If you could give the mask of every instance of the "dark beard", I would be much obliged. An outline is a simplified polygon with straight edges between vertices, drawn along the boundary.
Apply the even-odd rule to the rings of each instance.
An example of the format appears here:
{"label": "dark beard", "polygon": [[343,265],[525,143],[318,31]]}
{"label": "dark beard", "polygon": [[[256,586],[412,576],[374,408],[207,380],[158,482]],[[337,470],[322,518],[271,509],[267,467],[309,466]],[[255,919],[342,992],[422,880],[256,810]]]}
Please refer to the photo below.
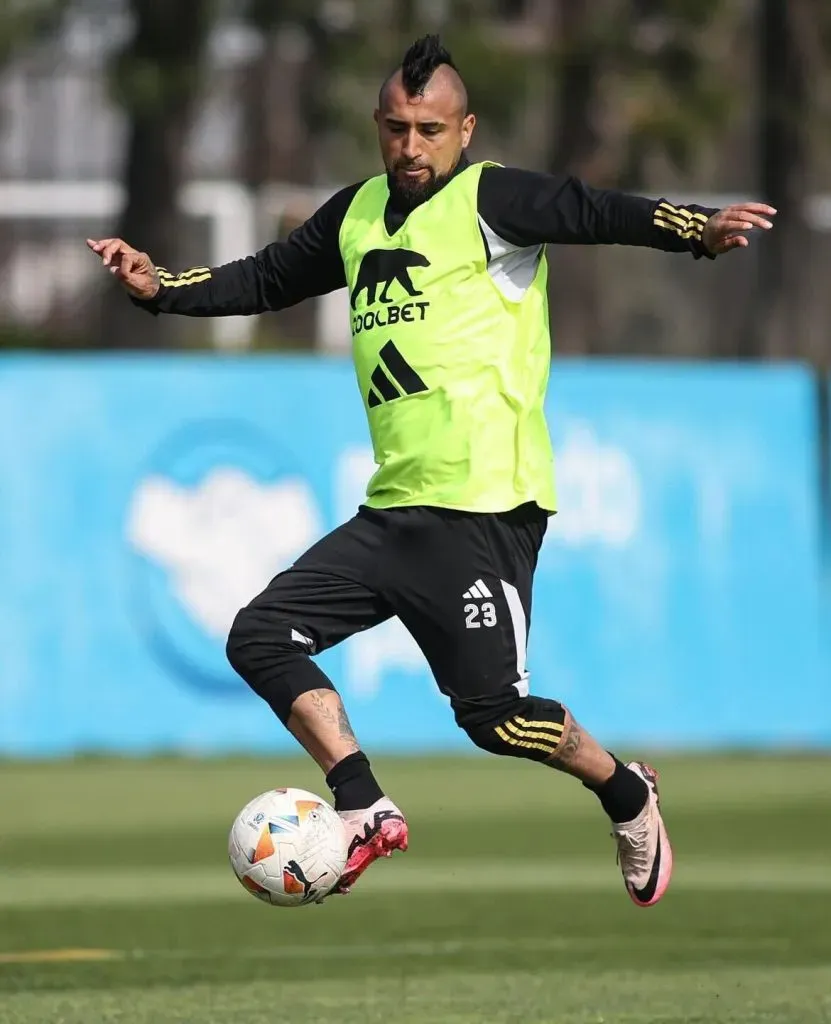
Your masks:
{"label": "dark beard", "polygon": [[397,178],[394,172],[388,172],[387,176],[390,195],[394,206],[399,209],[406,211],[411,211],[428,200],[442,188],[449,180],[453,174],[437,175],[430,169],[430,176],[423,182],[416,180]]}

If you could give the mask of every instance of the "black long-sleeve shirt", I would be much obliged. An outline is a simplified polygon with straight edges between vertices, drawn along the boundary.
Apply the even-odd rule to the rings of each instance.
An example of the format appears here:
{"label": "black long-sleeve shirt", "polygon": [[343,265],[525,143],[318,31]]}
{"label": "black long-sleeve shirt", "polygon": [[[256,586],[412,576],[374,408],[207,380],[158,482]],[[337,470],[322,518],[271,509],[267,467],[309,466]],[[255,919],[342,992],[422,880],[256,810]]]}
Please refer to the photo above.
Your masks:
{"label": "black long-sleeve shirt", "polygon": [[[621,244],[710,257],[702,242],[702,229],[715,210],[690,204],[682,207],[616,191],[593,189],[569,175],[551,175],[501,166],[486,166],[481,173],[478,197],[479,218],[489,262],[538,250],[543,244]],[[269,244],[257,254],[216,268],[200,267],[175,275],[160,267],[161,289],[153,300],[135,303],[154,313],[174,313],[194,316],[247,315],[283,309],[307,299],[343,288],[347,283],[339,246],[339,231],[353,198],[364,183],[360,182],[338,191],[284,241]],[[392,235],[408,216],[390,200],[385,211],[386,228]],[[461,173],[469,164],[464,157],[454,173]]]}

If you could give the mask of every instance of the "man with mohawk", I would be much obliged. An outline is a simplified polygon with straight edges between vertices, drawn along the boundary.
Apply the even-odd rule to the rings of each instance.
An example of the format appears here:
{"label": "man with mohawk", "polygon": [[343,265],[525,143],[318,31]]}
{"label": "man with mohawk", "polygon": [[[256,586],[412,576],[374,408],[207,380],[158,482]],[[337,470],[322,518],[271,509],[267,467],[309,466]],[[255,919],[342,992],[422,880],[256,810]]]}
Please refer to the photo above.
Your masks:
{"label": "man with mohawk", "polygon": [[717,210],[593,189],[576,179],[469,161],[466,154],[476,122],[460,72],[436,36],[417,40],[381,89],[375,117],[386,172],[341,190],[287,239],[241,261],[172,275],[118,238],[87,242],[137,303],[151,312],[211,316],[264,313],[342,288],[349,288],[354,362],[378,465],[358,514],[312,547],[237,614],[227,642],[228,660],[322,768],[351,841],[348,863],[336,891],[345,893],[376,858],[408,847],[405,816],[382,790],[350,726],[341,697],[310,656],[397,615],[421,648],[461,727],[476,745],[495,754],[530,759],[574,777],[595,794],[611,822],[626,891],[638,907],[659,902],[671,879],[672,853],[659,805],[656,772],[640,760],[624,764],[603,748],[560,702],[531,694],[526,659],[533,576],[549,517],[555,510],[551,447],[543,407],[550,365],[545,244],[622,244],[711,258],[748,245],[748,232],[771,229],[771,207],[748,203]]}

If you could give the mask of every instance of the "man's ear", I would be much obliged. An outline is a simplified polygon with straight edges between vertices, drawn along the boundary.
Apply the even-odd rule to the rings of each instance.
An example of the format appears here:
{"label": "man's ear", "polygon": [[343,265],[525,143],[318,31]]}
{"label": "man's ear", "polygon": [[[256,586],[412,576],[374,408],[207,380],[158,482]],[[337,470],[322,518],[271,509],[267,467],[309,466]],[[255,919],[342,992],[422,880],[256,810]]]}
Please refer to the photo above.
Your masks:
{"label": "man's ear", "polygon": [[468,147],[470,143],[472,135],[476,125],[476,118],[474,114],[470,113],[464,118],[462,128],[462,145],[465,150]]}

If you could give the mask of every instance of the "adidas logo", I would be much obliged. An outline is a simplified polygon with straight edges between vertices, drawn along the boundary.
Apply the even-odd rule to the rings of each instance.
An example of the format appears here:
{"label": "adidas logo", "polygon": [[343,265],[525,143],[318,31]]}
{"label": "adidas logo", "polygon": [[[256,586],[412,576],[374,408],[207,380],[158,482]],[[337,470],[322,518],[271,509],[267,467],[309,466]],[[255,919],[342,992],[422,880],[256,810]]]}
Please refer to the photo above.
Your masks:
{"label": "adidas logo", "polygon": [[373,386],[369,389],[367,403],[370,408],[377,407],[385,401],[392,401],[400,397],[402,393],[411,395],[428,390],[426,384],[416,372],[406,361],[392,341],[388,341],[381,349],[379,353],[380,362],[371,375],[371,382]]}
{"label": "adidas logo", "polygon": [[471,588],[463,593],[463,599],[468,600],[476,600],[488,598],[492,598],[493,596],[490,590],[482,580],[478,579]]}

